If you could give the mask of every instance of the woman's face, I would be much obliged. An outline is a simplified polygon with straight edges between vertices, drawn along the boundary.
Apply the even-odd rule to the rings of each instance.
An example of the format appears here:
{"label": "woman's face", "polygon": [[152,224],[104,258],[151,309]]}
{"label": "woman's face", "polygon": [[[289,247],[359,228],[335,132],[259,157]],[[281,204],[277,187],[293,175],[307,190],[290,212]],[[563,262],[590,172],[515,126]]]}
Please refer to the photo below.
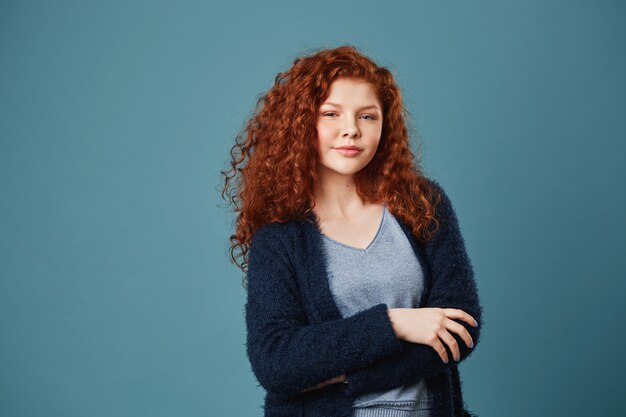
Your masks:
{"label": "woman's face", "polygon": [[[345,175],[352,175],[366,166],[374,158],[381,136],[383,119],[382,106],[378,98],[373,85],[360,80],[338,79],[331,84],[329,96],[319,109],[317,118],[318,150],[320,157],[320,171],[328,170]],[[352,151],[339,149],[342,147],[357,147]]]}

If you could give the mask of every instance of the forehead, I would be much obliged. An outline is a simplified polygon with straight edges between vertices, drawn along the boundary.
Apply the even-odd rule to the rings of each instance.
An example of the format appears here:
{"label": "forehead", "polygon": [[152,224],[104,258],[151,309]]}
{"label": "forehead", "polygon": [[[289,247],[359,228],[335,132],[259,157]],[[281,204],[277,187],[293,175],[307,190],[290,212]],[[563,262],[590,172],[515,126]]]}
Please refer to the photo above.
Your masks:
{"label": "forehead", "polygon": [[333,82],[330,87],[329,94],[322,104],[340,106],[351,106],[355,105],[362,106],[367,106],[372,105],[380,108],[380,104],[375,87],[373,84],[361,80],[339,79]]}

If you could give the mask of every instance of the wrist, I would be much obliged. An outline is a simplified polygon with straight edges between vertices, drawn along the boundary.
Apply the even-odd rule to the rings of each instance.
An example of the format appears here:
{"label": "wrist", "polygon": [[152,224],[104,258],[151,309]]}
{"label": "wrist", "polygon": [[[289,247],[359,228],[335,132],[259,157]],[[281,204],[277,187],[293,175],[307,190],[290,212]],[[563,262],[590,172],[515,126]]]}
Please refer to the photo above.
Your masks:
{"label": "wrist", "polygon": [[398,339],[402,339],[398,323],[399,321],[397,316],[398,312],[399,309],[395,308],[388,308],[387,310],[388,316],[392,326],[394,333]]}

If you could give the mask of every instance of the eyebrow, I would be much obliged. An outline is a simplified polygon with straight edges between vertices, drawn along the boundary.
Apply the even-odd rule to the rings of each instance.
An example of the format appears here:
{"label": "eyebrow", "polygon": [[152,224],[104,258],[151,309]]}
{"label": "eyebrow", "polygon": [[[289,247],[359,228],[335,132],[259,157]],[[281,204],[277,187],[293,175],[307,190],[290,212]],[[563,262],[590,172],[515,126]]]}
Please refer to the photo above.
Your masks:
{"label": "eyebrow", "polygon": [[[373,108],[371,109],[376,109],[380,110],[379,106],[375,105],[370,105],[362,107],[358,110],[368,109]],[[330,102],[326,102],[321,105],[330,105],[341,108],[342,106],[338,104]]]}

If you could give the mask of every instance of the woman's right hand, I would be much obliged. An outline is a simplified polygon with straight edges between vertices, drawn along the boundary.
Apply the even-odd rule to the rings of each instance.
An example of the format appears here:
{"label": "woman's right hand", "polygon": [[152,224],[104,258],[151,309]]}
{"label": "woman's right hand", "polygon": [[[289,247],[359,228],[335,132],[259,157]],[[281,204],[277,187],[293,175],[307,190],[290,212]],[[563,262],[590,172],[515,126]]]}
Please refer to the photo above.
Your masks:
{"label": "woman's right hand", "polygon": [[466,328],[452,319],[461,319],[473,326],[478,326],[472,316],[462,310],[453,308],[427,308],[389,308],[388,313],[395,333],[398,338],[409,342],[429,345],[435,349],[444,362],[448,363],[448,354],[441,340],[447,344],[457,361],[461,358],[457,342],[450,332],[455,332],[464,340],[468,347],[473,347],[473,340]]}

